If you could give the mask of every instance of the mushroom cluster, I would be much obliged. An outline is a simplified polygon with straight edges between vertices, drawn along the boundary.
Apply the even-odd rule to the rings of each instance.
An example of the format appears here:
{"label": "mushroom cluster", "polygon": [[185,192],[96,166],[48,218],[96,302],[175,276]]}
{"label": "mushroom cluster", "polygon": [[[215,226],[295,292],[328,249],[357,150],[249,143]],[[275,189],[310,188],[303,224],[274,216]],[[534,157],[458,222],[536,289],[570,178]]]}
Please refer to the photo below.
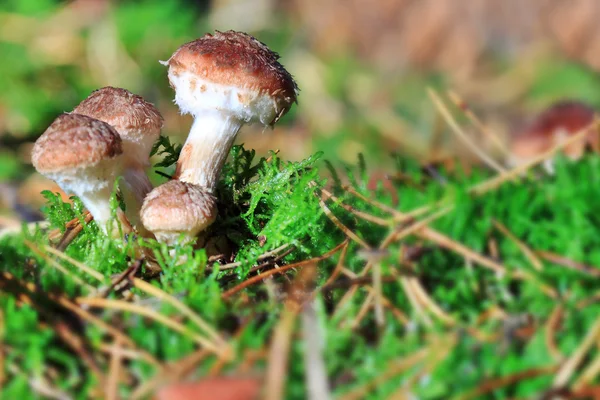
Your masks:
{"label": "mushroom cluster", "polygon": [[145,171],[150,165],[149,154],[161,131],[163,118],[155,107],[141,97],[121,88],[107,87],[94,91],[71,112],[59,116],[35,143],[32,160],[37,171],[57,182],[65,192],[72,193],[80,198],[104,232],[114,235],[117,227],[111,224],[110,198],[116,177],[122,176],[121,192],[126,211],[117,210],[118,220],[139,234],[170,245],[180,240],[190,242],[214,222],[217,216],[217,202],[214,193],[225,161],[241,127],[246,124],[258,123],[270,128],[297,102],[298,88],[293,78],[278,61],[279,55],[252,36],[240,32],[228,31],[209,34],[183,45],[163,64],[168,66],[168,79],[175,92],[175,101],[182,114],[192,114],[194,121],[177,163],[174,178],[154,189]]}

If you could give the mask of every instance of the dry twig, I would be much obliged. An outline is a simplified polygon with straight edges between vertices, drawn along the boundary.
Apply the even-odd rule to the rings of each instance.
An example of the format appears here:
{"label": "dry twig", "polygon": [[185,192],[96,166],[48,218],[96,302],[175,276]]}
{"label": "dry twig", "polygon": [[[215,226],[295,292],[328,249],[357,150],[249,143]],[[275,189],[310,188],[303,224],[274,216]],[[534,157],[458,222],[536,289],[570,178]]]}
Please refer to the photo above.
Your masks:
{"label": "dry twig", "polygon": [[446,121],[458,138],[459,137],[469,148],[475,154],[487,165],[498,172],[502,174],[506,171],[502,166],[490,157],[471,140],[454,118],[437,93],[429,87],[427,91],[430,98],[442,116]]}
{"label": "dry twig", "polygon": [[236,286],[226,291],[222,294],[222,298],[226,299],[230,297],[234,294],[250,286],[259,282],[272,275],[282,273],[294,268],[310,266],[314,266],[318,262],[326,259],[330,257],[341,249],[346,245],[347,241],[344,241],[323,255],[310,259],[287,265],[278,269],[269,270],[251,278],[250,278]]}

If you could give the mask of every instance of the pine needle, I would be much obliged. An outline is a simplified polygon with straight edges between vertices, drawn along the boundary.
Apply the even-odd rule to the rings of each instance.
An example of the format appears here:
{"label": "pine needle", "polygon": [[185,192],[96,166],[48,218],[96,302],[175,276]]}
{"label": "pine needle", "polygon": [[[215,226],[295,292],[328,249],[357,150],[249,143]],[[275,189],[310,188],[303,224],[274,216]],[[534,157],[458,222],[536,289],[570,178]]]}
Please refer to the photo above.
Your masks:
{"label": "pine needle", "polygon": [[489,156],[477,145],[470,139],[454,118],[437,93],[432,88],[428,88],[427,92],[430,98],[442,116],[446,121],[458,138],[462,140],[465,145],[487,165],[491,168],[502,174],[507,170]]}

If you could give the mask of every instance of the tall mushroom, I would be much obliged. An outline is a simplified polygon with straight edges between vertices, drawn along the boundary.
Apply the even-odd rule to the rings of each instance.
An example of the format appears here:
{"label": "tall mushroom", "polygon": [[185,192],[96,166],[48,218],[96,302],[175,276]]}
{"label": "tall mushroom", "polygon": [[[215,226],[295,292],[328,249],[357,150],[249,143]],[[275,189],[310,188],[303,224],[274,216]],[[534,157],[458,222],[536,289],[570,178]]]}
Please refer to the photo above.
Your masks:
{"label": "tall mushroom", "polygon": [[182,236],[184,243],[193,241],[198,233],[213,223],[217,213],[215,197],[204,188],[200,186],[176,180],[172,180],[155,188],[146,198],[140,213],[142,222],[146,228],[155,235],[158,241],[169,245],[173,244]]}
{"label": "tall mushroom", "polygon": [[123,148],[123,170],[124,184],[122,190],[126,206],[126,214],[132,224],[140,228],[139,213],[144,199],[153,187],[145,171],[150,166],[149,155],[153,145],[159,137],[163,122],[163,118],[154,105],[146,101],[140,96],[121,88],[105,87],[93,92],[74,109],[74,113],[85,115],[105,122],[114,127],[121,136]]}
{"label": "tall mushroom", "polygon": [[110,234],[115,234],[114,226],[109,227],[108,223],[111,217],[110,199],[114,183],[120,171],[122,148],[121,138],[114,128],[103,122],[86,116],[75,114],[61,114],[37,140],[34,145],[32,153],[32,162],[37,171],[43,175],[55,181],[65,192],[77,195],[92,215],[102,230]]}
{"label": "tall mushroom", "polygon": [[242,32],[228,31],[209,34],[181,46],[164,64],[169,66],[168,74],[169,80],[176,93],[175,101],[183,114],[188,113],[194,117],[194,122],[178,161],[175,177],[182,181],[194,183],[206,187],[211,193],[215,189],[221,170],[241,126],[247,123],[260,123],[266,126],[272,126],[288,111],[297,99],[298,89],[292,77],[278,61],[279,55],[251,36]]}

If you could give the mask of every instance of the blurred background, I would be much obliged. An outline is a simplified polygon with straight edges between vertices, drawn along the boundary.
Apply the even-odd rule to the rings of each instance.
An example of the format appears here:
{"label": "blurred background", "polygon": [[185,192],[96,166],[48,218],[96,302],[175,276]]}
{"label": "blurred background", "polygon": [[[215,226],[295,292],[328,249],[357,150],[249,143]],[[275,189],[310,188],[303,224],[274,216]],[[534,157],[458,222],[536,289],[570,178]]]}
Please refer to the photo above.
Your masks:
{"label": "blurred background", "polygon": [[[356,163],[358,153],[363,153],[370,172],[384,171],[393,163],[392,153],[402,154],[426,162],[458,158],[463,162],[477,162],[454,137],[426,94],[429,86],[444,94],[449,89],[459,95],[499,139],[506,142],[539,112],[554,102],[566,99],[582,100],[594,108],[600,107],[600,3],[596,0],[515,0],[493,1],[461,0],[149,0],[127,1],[88,0],[1,0],[0,13],[0,226],[13,224],[34,217],[42,202],[41,189],[58,189],[34,173],[28,157],[33,142],[60,112],[70,111],[93,90],[108,85],[126,88],[156,104],[166,121],[163,133],[180,142],[185,140],[192,118],[179,116],[166,76],[166,68],[157,61],[167,59],[180,45],[213,30],[245,30],[281,54],[281,63],[295,76],[301,89],[299,103],[272,131],[257,127],[245,127],[237,141],[265,156],[268,150],[279,150],[283,158],[298,160],[320,149],[335,166]],[[473,139],[494,156],[498,156],[483,136],[457,109],[452,109]]]}

